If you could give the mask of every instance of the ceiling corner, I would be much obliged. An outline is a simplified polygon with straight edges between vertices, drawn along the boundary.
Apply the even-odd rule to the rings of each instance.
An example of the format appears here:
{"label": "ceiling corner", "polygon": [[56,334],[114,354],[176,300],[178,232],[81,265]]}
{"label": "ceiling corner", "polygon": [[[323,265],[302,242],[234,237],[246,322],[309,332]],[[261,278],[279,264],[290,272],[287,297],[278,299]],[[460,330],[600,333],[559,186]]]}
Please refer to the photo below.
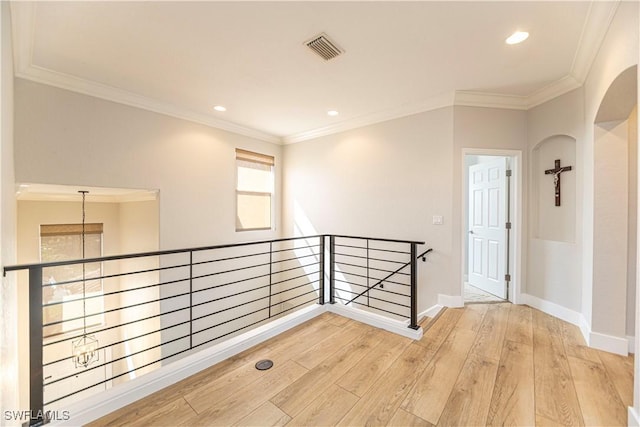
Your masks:
{"label": "ceiling corner", "polygon": [[533,93],[527,97],[527,109],[535,107],[582,86],[582,82],[572,75],[568,75],[556,81]]}
{"label": "ceiling corner", "polygon": [[452,93],[443,93],[420,102],[402,105],[398,107],[372,113],[346,120],[336,124],[294,134],[283,137],[282,141],[284,145],[288,145],[338,133],[391,120],[438,109],[452,106],[454,103],[454,94]]}
{"label": "ceiling corner", "polygon": [[620,3],[620,0],[612,1],[592,1],[590,5],[576,52],[572,65],[570,74],[576,79],[579,84],[583,84],[588,74],[612,21]]}
{"label": "ceiling corner", "polygon": [[35,12],[36,6],[34,2],[16,2],[14,1],[10,3],[10,10],[12,29],[12,38],[14,62],[14,73],[17,75],[24,72],[31,65],[33,49],[35,25]]}
{"label": "ceiling corner", "polygon": [[14,63],[14,73],[17,77],[91,96],[201,124],[282,146],[283,141],[281,137],[235,123],[222,120],[169,103],[149,98],[129,91],[37,66],[33,64],[33,52],[35,25],[36,2],[11,2],[10,6],[11,10]]}
{"label": "ceiling corner", "polygon": [[459,106],[484,107],[489,108],[497,108],[506,109],[525,110],[528,108],[527,97],[514,95],[510,95],[470,91],[456,91],[455,96],[454,105]]}

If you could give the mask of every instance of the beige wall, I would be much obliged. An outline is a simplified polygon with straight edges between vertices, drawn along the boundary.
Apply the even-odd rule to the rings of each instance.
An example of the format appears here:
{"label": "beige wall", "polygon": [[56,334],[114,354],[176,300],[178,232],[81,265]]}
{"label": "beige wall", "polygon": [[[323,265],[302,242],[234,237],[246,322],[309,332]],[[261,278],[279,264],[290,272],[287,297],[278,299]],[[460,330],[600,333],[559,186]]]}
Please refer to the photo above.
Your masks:
{"label": "beige wall", "polygon": [[[23,264],[40,262],[40,224],[63,224],[80,223],[82,219],[82,207],[81,202],[22,201],[18,201],[18,263]],[[86,222],[104,223],[103,250],[103,256],[120,254],[120,219],[118,203],[96,203],[86,202]]]}
{"label": "beige wall", "polygon": [[635,334],[635,305],[637,285],[636,279],[637,271],[636,261],[637,257],[637,215],[638,185],[638,117],[637,113],[638,109],[636,105],[628,120],[628,145],[629,149],[628,156],[628,176],[629,180],[628,187],[629,192],[628,195],[629,206],[628,213],[628,246],[627,251],[628,255],[627,264],[627,289],[626,296],[627,300],[626,321],[626,335],[632,338]]}
{"label": "beige wall", "polygon": [[[131,253],[150,252],[158,249],[159,239],[158,202],[150,201],[119,203],[119,229],[120,253]],[[161,351],[159,347],[145,352],[133,357],[129,357],[114,367],[114,373],[121,373],[129,370],[128,366],[143,366],[160,358]],[[120,294],[119,306],[124,307],[144,301],[151,301],[157,299],[160,294],[158,288],[150,288],[144,290]],[[120,278],[120,289],[130,289],[148,284],[159,283],[159,275],[156,271],[148,273],[124,276]],[[159,303],[141,305],[134,309],[124,310],[120,316],[120,324],[159,314]],[[122,272],[145,270],[157,268],[160,264],[157,257],[147,257],[126,260],[122,260],[119,264]],[[122,339],[138,336],[145,332],[156,330],[160,328],[160,318],[154,318],[144,322],[144,328],[140,322],[121,328]],[[129,343],[126,353],[131,354],[158,345],[161,341],[160,332],[133,340]],[[149,365],[124,378],[120,377],[117,381],[122,381],[126,378],[139,376],[157,367],[153,365]],[[113,351],[113,358],[125,356],[125,348],[123,346]]]}
{"label": "beige wall", "polygon": [[[528,185],[530,192],[528,207],[532,217],[527,262],[528,268],[526,293],[578,312],[582,311],[581,256],[582,248],[582,211],[583,195],[581,189],[583,181],[583,172],[586,167],[583,160],[584,142],[584,89],[579,88],[551,100],[532,109],[527,112],[527,129],[528,149],[532,156],[532,165]],[[572,166],[573,170],[562,175],[562,207],[554,207],[552,183],[544,180],[550,178],[544,175],[544,170],[553,167],[553,159],[561,158],[563,164]],[[561,222],[541,225],[542,216],[559,215]]]}
{"label": "beige wall", "polygon": [[[462,282],[462,234],[463,148],[487,148],[525,151],[526,145],[525,112],[489,108],[455,107],[431,111],[293,145],[285,146],[284,155],[285,202],[283,208],[284,223],[289,227],[285,232],[307,234],[316,232],[423,240],[434,249],[426,264],[419,262],[419,311],[438,303],[438,294],[461,296]],[[443,225],[432,225],[433,215],[443,215]]]}
{"label": "beige wall", "polygon": [[[463,278],[463,255],[467,240],[465,220],[463,218],[466,192],[464,190],[466,185],[463,154],[465,150],[484,150],[485,155],[495,150],[521,154],[522,165],[510,164],[514,174],[511,180],[513,188],[517,188],[519,182],[526,182],[529,157],[526,151],[526,115],[525,111],[491,108],[465,107],[454,107],[454,134],[452,160],[452,180],[453,184],[451,198],[453,218],[452,241],[453,252],[452,263],[452,283],[449,295],[461,295]],[[514,279],[518,277],[525,278],[525,265],[518,265],[514,247],[518,245],[516,229],[526,232],[528,219],[526,210],[518,212],[515,206],[518,200],[511,199],[513,229],[511,233],[510,261],[510,273]],[[520,242],[522,259],[526,259],[526,233]],[[526,197],[528,188],[522,187],[521,197]],[[510,295],[515,292],[511,288]]]}
{"label": "beige wall", "polygon": [[594,238],[595,230],[594,214],[595,210],[594,163],[595,165],[595,119],[606,92],[615,78],[625,70],[638,63],[638,2],[621,2],[584,85],[584,125],[585,133],[584,142],[584,175],[582,216],[583,220],[583,266],[582,273],[583,293],[582,312],[593,332],[602,332],[606,330],[618,337],[624,336],[626,323],[610,325],[609,318],[616,318],[619,312],[624,312],[626,292],[621,300],[614,300],[605,292],[606,284],[594,283],[594,265],[599,254],[595,252]]}
{"label": "beige wall", "polygon": [[[278,237],[280,229],[281,147],[210,127],[16,78],[16,145],[15,162],[17,183],[60,184],[120,188],[156,189],[160,191],[160,246],[163,250]],[[276,164],[276,230],[236,233],[235,228],[235,164],[235,148],[243,148],[274,156]]]}
{"label": "beige wall", "polygon": [[[86,222],[103,223],[103,256],[158,250],[158,203],[154,201],[115,203],[86,203]],[[31,201],[18,201],[18,264],[40,263],[40,224],[81,223],[81,202]],[[19,347],[22,351],[22,360],[28,360],[27,346],[28,342],[28,276],[22,272],[19,276],[19,303],[21,316],[19,323]],[[124,293],[104,298],[105,309],[156,299],[159,290],[152,288],[134,293]],[[132,288],[138,282],[157,283],[157,273],[147,273],[143,275],[126,276],[103,280],[104,291],[109,292]],[[156,257],[140,260],[103,263],[103,275],[109,275],[129,271],[156,267],[158,263]],[[158,314],[158,303],[107,314],[104,321],[109,326],[132,320],[131,315]],[[113,375],[127,371],[132,367],[140,366],[158,358],[159,348],[111,365],[109,369]],[[134,329],[138,324],[130,327],[115,329],[97,336],[101,343],[115,342],[127,337],[139,335],[142,331]],[[133,352],[159,344],[160,337],[156,334],[137,340],[130,345],[129,352]],[[21,384],[28,384],[28,364],[20,364]],[[124,346],[115,346],[110,349],[112,359],[124,356]],[[45,360],[49,360],[59,350],[55,347],[49,347],[45,355]],[[158,329],[159,318],[146,323],[144,327]],[[23,393],[21,400],[23,406],[28,404],[27,395]],[[64,374],[66,366],[55,366],[55,370]],[[115,384],[130,378],[126,376],[114,380]],[[132,375],[140,375],[149,369],[145,369]],[[68,341],[60,351],[67,351]],[[91,379],[89,383],[104,379]],[[49,395],[58,395],[54,390]]]}
{"label": "beige wall", "polygon": [[628,121],[603,123],[596,125],[594,134],[595,140],[594,155],[595,159],[594,176],[594,240],[596,256],[593,261],[594,303],[594,315],[604,311],[608,313],[605,321],[597,322],[598,332],[621,337],[626,336],[626,310],[620,310],[626,306],[627,270],[628,203]]}
{"label": "beige wall", "polygon": [[[14,135],[14,93],[12,39],[9,2],[1,2],[0,7],[0,35],[1,45],[0,68],[0,97],[1,101],[0,122],[0,174],[1,178],[0,195],[0,265],[7,265],[14,264],[16,259],[15,236],[16,206],[14,191],[13,139]],[[18,364],[17,343],[17,320],[18,306],[15,275],[8,275],[1,278],[0,293],[0,316],[3,320],[0,324],[0,409],[18,409],[18,397],[20,389],[16,373]]]}
{"label": "beige wall", "polygon": [[[633,406],[629,413],[629,424],[640,425],[640,357],[634,357],[634,393]],[[635,307],[635,354],[640,356],[640,292],[636,292]],[[640,251],[637,251],[636,258],[636,283],[640,283]],[[637,144],[640,148],[640,125],[636,119],[636,137]],[[638,173],[638,198],[640,201],[640,173]],[[640,227],[637,227],[636,241],[640,243]],[[640,43],[639,42],[635,52],[640,59]],[[637,88],[640,88],[640,72],[637,73]],[[637,97],[637,105],[640,105],[640,90],[638,90]],[[638,149],[637,157],[638,165],[640,165],[640,149]],[[638,7],[637,16],[640,23],[640,8]]]}
{"label": "beige wall", "polygon": [[[323,233],[356,235],[426,241],[426,247],[434,247],[426,263],[419,262],[419,309],[425,309],[436,303],[438,293],[451,294],[457,291],[451,289],[453,248],[452,229],[460,223],[453,223],[452,204],[452,154],[453,108],[444,108],[284,147],[284,195],[283,215],[285,235]],[[443,215],[444,225],[432,225],[432,215]]]}

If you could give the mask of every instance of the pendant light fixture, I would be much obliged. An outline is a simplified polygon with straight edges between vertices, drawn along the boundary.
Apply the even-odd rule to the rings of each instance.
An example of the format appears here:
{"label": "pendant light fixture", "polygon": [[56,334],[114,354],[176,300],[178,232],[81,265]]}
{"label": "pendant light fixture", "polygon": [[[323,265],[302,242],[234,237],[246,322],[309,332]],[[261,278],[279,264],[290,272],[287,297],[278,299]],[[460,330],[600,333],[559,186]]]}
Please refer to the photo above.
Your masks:
{"label": "pendant light fixture", "polygon": [[[82,264],[82,289],[83,325],[83,335],[76,340],[72,341],[73,353],[73,360],[76,368],[87,367],[91,364],[99,360],[98,341],[93,335],[87,335],[86,324],[86,266],[84,262]],[[77,191],[82,194],[82,226],[81,237],[82,259],[85,260],[85,200],[88,190]]]}

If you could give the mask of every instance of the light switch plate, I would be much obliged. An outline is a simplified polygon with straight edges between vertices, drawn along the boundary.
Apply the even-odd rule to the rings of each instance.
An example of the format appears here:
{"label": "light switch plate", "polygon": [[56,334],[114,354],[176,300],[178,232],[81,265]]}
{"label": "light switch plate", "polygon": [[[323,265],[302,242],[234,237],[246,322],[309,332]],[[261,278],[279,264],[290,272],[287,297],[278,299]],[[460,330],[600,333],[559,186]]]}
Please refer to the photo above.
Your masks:
{"label": "light switch plate", "polygon": [[442,225],[443,223],[443,216],[439,215],[434,215],[433,218],[433,224],[436,225]]}

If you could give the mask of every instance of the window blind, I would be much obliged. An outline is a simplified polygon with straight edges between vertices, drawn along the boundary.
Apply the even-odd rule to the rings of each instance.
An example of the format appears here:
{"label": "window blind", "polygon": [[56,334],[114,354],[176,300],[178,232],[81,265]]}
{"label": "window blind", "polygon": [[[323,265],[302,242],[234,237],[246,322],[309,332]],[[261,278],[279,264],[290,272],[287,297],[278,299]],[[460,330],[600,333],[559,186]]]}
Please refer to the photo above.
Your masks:
{"label": "window blind", "polygon": [[259,163],[264,164],[270,166],[274,166],[275,162],[273,156],[266,155],[245,150],[240,149],[236,149],[236,160],[242,160],[255,163]]}
{"label": "window blind", "polygon": [[[45,236],[78,235],[82,234],[82,224],[49,224],[49,225],[40,225],[40,235]],[[85,223],[85,234],[103,234],[103,223]]]}

